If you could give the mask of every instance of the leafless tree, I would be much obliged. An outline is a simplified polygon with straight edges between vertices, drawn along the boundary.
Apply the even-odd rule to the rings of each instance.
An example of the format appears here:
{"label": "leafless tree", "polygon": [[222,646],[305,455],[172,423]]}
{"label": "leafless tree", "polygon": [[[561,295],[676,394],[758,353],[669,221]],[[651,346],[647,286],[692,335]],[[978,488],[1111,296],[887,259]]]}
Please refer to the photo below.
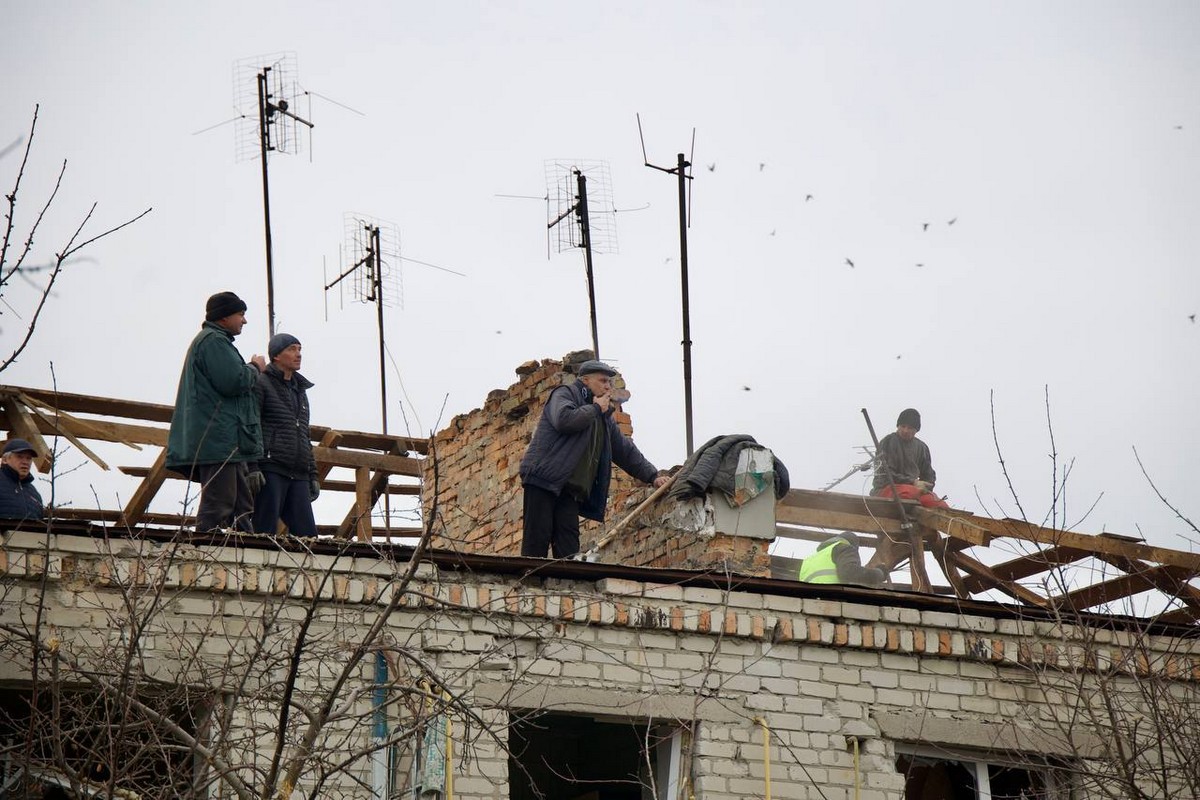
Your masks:
{"label": "leafless tree", "polygon": [[[91,220],[97,206],[94,202],[61,249],[46,262],[34,264],[30,259],[36,236],[57,196],[66,171],[67,161],[63,161],[51,192],[33,218],[24,226],[17,226],[17,213],[23,181],[36,134],[40,107],[35,107],[29,133],[24,139],[25,146],[10,192],[4,196],[7,205],[0,247],[0,317],[7,311],[21,320],[19,340],[11,352],[0,361],[0,373],[16,361],[33,337],[39,318],[64,268],[80,258],[79,254],[91,244],[137,221],[150,212],[150,207],[134,217],[94,235],[84,237],[84,229]],[[38,288],[37,298],[24,317],[6,299],[11,282],[17,277],[34,282],[33,276],[45,273],[44,283]],[[8,145],[0,155],[6,155],[13,147]]]}

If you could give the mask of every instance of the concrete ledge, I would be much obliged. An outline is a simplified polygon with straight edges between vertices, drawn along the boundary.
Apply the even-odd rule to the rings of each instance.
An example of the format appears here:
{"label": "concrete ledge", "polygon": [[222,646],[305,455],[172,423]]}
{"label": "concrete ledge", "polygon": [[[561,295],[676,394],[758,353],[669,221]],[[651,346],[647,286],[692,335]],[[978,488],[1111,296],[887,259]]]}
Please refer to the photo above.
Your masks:
{"label": "concrete ledge", "polygon": [[1106,752],[1104,746],[1098,737],[1086,733],[1075,735],[1071,742],[1060,732],[1049,729],[1054,724],[1048,721],[1045,728],[1036,728],[1024,723],[1011,722],[995,723],[983,721],[977,717],[969,720],[939,717],[925,711],[899,711],[895,712],[872,712],[871,716],[884,738],[906,742],[927,743],[991,751],[1036,753],[1039,757],[1052,756],[1075,758],[1099,758]]}
{"label": "concrete ledge", "polygon": [[612,690],[585,686],[569,687],[545,683],[533,684],[504,681],[480,681],[474,684],[474,699],[482,705],[518,709],[535,709],[544,711],[630,717],[649,720],[699,720],[716,723],[741,723],[753,716],[749,711],[740,711],[745,701],[740,697],[723,702],[715,698],[678,694],[674,695]]}

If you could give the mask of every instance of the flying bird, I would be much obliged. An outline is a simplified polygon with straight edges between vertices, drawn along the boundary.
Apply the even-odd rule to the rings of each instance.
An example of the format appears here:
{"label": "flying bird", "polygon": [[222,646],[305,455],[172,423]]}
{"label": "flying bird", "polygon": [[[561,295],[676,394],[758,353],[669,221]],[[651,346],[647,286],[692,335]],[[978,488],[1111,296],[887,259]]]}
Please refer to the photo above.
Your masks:
{"label": "flying bird", "polygon": [[759,171],[761,172],[763,171],[765,167],[765,163],[763,162],[759,162]]}
{"label": "flying bird", "polygon": [[715,172],[716,165],[717,164],[714,163],[707,165],[707,169],[711,172]]}
{"label": "flying bird", "polygon": [[744,391],[751,391],[751,387],[745,385],[742,387]]}
{"label": "flying bird", "polygon": [[1181,125],[1178,125],[1174,126],[1175,131],[1176,130],[1182,130],[1183,128],[1183,126]]}
{"label": "flying bird", "polygon": [[849,258],[847,257],[844,262],[852,268],[856,267],[855,266],[854,262]]}
{"label": "flying bird", "polygon": [[915,266],[919,268],[924,266],[924,263],[920,262],[916,263]]}
{"label": "flying bird", "polygon": [[955,217],[951,219],[947,222],[947,226],[951,226],[955,224],[957,220],[957,217]]}
{"label": "flying bird", "polygon": [[808,202],[814,199],[814,196],[811,194],[806,194],[805,201],[806,202]]}
{"label": "flying bird", "polygon": [[1196,319],[1196,314],[1190,314],[1189,316],[1189,320],[1194,324]]}
{"label": "flying bird", "polygon": [[776,230],[774,229],[770,232],[769,236],[774,237],[776,234]]}
{"label": "flying bird", "polygon": [[922,222],[922,228],[923,232],[928,230],[929,225],[930,223],[926,222]]}

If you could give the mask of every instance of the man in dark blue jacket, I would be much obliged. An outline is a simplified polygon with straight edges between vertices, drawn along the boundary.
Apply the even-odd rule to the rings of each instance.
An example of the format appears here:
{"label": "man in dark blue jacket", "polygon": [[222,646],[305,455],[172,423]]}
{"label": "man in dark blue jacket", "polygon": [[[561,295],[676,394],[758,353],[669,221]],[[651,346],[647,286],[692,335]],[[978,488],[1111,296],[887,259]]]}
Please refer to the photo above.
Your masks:
{"label": "man in dark blue jacket", "polygon": [[255,532],[274,534],[281,517],[291,534],[298,536],[315,536],[317,532],[311,503],[317,498],[320,490],[310,433],[310,409],[306,391],[314,385],[298,372],[302,361],[302,345],[296,337],[287,333],[278,333],[270,339],[267,350],[272,361],[260,375],[254,391],[259,409],[264,447],[264,454],[249,479],[262,487],[255,497],[253,527]]}
{"label": "man in dark blue jacket", "polygon": [[580,365],[576,382],[552,390],[519,469],[524,491],[524,518],[522,556],[546,557],[548,547],[556,558],[569,558],[579,552],[579,516],[603,522],[611,476],[611,466],[614,462],[633,477],[658,488],[667,480],[641,453],[631,439],[624,436],[612,417],[611,379],[617,372],[602,361],[590,360]]}
{"label": "man in dark blue jacket", "polygon": [[4,446],[0,462],[0,519],[13,520],[43,520],[43,501],[34,484],[34,477],[32,473],[32,463],[37,454],[32,445],[24,439],[11,439]]}

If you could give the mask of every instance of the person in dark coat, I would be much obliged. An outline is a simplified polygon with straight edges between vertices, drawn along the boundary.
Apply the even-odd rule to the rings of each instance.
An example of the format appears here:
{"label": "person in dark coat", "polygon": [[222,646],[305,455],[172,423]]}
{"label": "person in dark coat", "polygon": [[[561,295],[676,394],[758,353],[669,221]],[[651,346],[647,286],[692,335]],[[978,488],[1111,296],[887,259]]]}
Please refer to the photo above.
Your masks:
{"label": "person in dark coat", "polygon": [[44,518],[44,505],[40,494],[34,485],[34,476],[32,472],[32,463],[38,454],[30,443],[24,439],[14,438],[5,443],[0,461],[0,519],[11,520],[32,520],[39,521]]}
{"label": "person in dark coat", "polygon": [[895,483],[897,495],[902,499],[918,500],[923,505],[931,507],[948,507],[944,501],[932,492],[936,479],[936,473],[932,467],[930,450],[924,442],[915,436],[921,428],[921,418],[917,409],[909,408],[901,412],[897,420],[897,430],[879,441],[874,478],[871,492],[873,496],[892,497],[891,481]]}
{"label": "person in dark coat", "polygon": [[280,333],[271,338],[268,347],[271,362],[259,376],[254,390],[261,420],[264,452],[251,476],[263,486],[254,499],[253,530],[259,533],[274,533],[281,518],[291,534],[299,536],[315,536],[317,532],[312,507],[320,491],[310,432],[310,410],[306,391],[314,385],[298,372],[302,359],[302,343],[292,334]]}
{"label": "person in dark coat", "polygon": [[168,439],[166,467],[202,484],[196,519],[197,532],[233,527],[249,532],[255,487],[249,482],[248,462],[256,462],[263,452],[258,410],[253,391],[260,373],[266,369],[266,359],[256,354],[246,364],[232,343],[246,323],[246,304],[233,292],[220,292],[207,299],[205,321],[189,347],[181,373]]}
{"label": "person in dark coat", "polygon": [[611,379],[617,372],[602,361],[590,360],[580,365],[575,382],[552,389],[519,470],[524,492],[522,556],[546,557],[548,547],[556,558],[569,558],[579,552],[579,516],[603,522],[611,476],[611,464],[615,463],[633,477],[657,488],[668,480],[641,453],[631,439],[624,436],[612,417]]}

